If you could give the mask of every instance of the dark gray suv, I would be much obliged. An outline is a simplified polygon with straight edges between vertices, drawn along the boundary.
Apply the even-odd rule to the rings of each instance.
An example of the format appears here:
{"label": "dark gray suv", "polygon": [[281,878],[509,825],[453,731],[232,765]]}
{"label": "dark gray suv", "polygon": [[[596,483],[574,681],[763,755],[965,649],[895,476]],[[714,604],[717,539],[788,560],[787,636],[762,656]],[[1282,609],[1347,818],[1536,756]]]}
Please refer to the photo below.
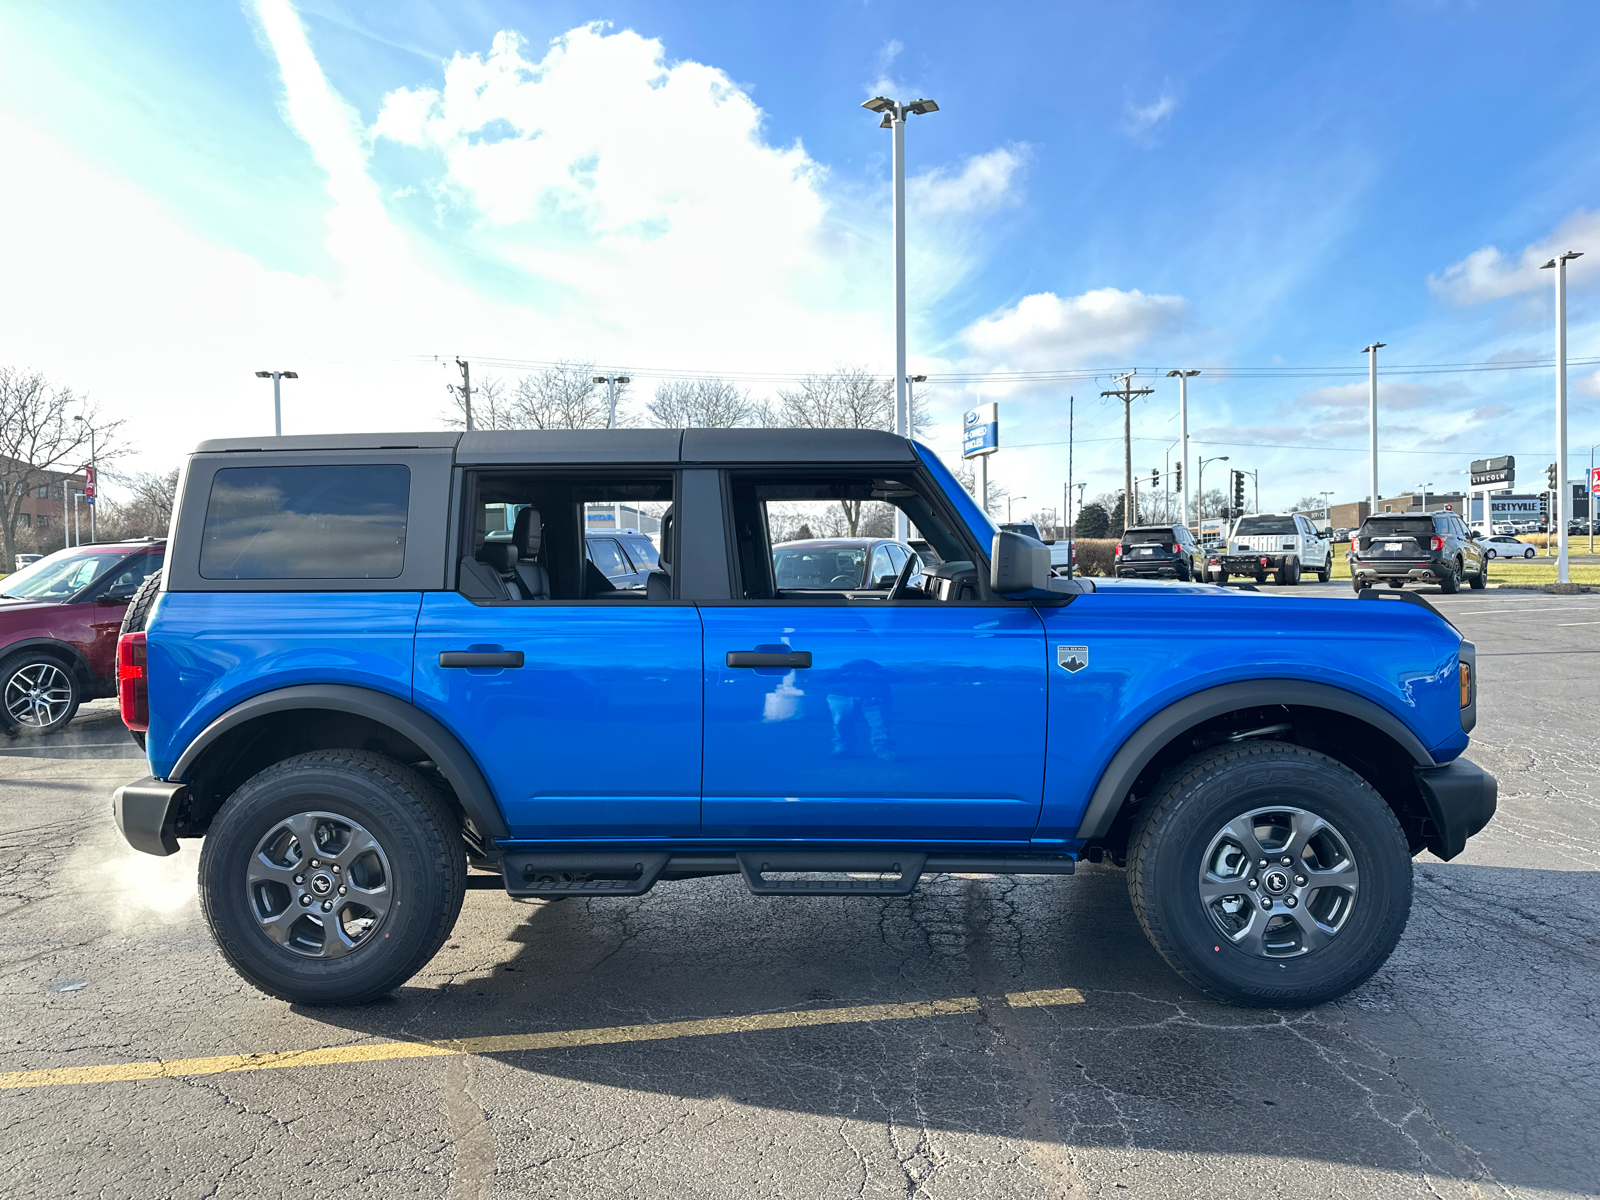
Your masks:
{"label": "dark gray suv", "polygon": [[1454,511],[1415,514],[1393,513],[1374,514],[1365,519],[1353,540],[1349,556],[1353,589],[1358,593],[1382,581],[1392,588],[1402,588],[1408,583],[1437,583],[1445,594],[1454,594],[1464,582],[1476,590],[1487,585],[1489,559],[1477,537]]}

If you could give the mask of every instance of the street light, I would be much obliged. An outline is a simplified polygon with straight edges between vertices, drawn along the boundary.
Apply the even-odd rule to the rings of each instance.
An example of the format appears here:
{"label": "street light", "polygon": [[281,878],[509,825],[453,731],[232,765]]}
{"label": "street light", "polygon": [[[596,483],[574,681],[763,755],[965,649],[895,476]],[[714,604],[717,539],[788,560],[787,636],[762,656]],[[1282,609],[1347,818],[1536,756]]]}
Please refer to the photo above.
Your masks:
{"label": "street light", "polygon": [[1369,512],[1376,514],[1378,503],[1377,392],[1377,351],[1387,344],[1374,342],[1362,350],[1369,355],[1369,481],[1370,499]]}
{"label": "street light", "polygon": [[1557,497],[1552,515],[1558,530],[1558,583],[1569,582],[1568,561],[1568,540],[1566,512],[1571,503],[1566,483],[1567,461],[1567,408],[1566,263],[1584,253],[1570,250],[1543,264],[1541,269],[1556,269],[1557,418]]}
{"label": "street light", "polygon": [[[1180,476],[1187,471],[1187,448],[1188,444],[1187,421],[1187,379],[1201,373],[1198,369],[1187,370],[1175,369],[1168,372],[1168,377],[1178,377],[1180,390],[1180,439],[1181,444],[1180,459]],[[1181,489],[1181,517],[1184,525],[1188,527],[1189,517],[1186,490]]]}
{"label": "street light", "polygon": [[99,491],[99,482],[97,470],[97,457],[95,445],[96,432],[92,423],[86,421],[82,415],[76,415],[74,421],[84,425],[88,432],[91,444],[90,475],[89,481],[94,491],[85,497],[90,510],[91,542],[97,541],[96,498]]}
{"label": "street light", "polygon": [[273,382],[274,394],[274,412],[275,436],[281,436],[281,405],[280,380],[284,378],[293,379],[299,379],[296,371],[277,371],[259,370],[254,374],[259,378],[271,378]]}
{"label": "street light", "polygon": [[1007,508],[1008,524],[1012,522],[1013,518],[1012,506],[1016,500],[1024,500],[1028,498],[1024,495],[1015,497],[1007,496]]}
{"label": "street light", "polygon": [[1221,461],[1228,461],[1230,456],[1215,456],[1211,458],[1200,458],[1197,473],[1198,521],[1200,537],[1204,536],[1204,529],[1203,525],[1204,513],[1203,469],[1206,462]]}
{"label": "street light", "polygon": [[603,383],[608,385],[608,419],[607,428],[615,428],[616,402],[615,388],[617,384],[627,385],[632,381],[630,376],[595,376],[592,380],[596,383]]}
{"label": "street light", "polygon": [[1421,484],[1422,513],[1426,514],[1428,512],[1427,501],[1428,488],[1434,485],[1432,480]]}

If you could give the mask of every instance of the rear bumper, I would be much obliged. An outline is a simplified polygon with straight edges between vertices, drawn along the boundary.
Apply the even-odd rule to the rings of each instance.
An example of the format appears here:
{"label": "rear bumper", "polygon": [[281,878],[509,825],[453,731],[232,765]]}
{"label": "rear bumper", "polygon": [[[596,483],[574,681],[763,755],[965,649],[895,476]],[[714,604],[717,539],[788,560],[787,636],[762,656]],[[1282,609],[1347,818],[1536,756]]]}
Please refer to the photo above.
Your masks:
{"label": "rear bumper", "polygon": [[187,785],[147,777],[116,789],[113,796],[113,814],[116,826],[133,849],[152,855],[165,856],[178,852],[176,827],[179,810],[186,797]]}
{"label": "rear bumper", "polygon": [[1494,777],[1473,763],[1459,759],[1445,766],[1415,769],[1417,783],[1428,812],[1430,827],[1426,834],[1426,847],[1441,859],[1448,860],[1459,855],[1469,838],[1483,829],[1497,810],[1497,783]]}
{"label": "rear bumper", "polygon": [[1397,579],[1421,582],[1436,582],[1448,572],[1453,570],[1453,564],[1442,559],[1432,560],[1355,560],[1350,563],[1353,578],[1384,580]]}
{"label": "rear bumper", "polygon": [[1184,560],[1174,557],[1156,559],[1122,559],[1116,563],[1116,572],[1119,577],[1175,578],[1183,571]]}
{"label": "rear bumper", "polygon": [[1282,568],[1288,560],[1297,557],[1293,554],[1275,553],[1262,553],[1258,554],[1238,554],[1218,556],[1218,568],[1231,574],[1250,575],[1273,572]]}

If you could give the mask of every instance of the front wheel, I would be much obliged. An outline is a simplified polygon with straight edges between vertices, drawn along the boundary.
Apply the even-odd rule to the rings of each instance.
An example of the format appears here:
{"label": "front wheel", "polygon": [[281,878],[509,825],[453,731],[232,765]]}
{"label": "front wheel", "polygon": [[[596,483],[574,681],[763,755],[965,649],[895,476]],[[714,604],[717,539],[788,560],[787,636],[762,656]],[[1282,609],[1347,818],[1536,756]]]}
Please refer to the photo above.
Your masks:
{"label": "front wheel", "polygon": [[1526,559],[1531,559],[1535,557],[1535,552],[1534,548],[1530,547],[1524,552],[1523,557]]}
{"label": "front wheel", "polygon": [[1268,741],[1216,749],[1195,758],[1151,800],[1136,825],[1128,856],[1128,886],[1138,920],[1163,959],[1189,981],[1217,998],[1246,1006],[1309,1007],[1336,999],[1363,983],[1388,959],[1406,926],[1412,897],[1412,865],[1405,836],[1389,805],[1364,779],[1338,761],[1302,747]]}
{"label": "front wheel", "polygon": [[432,957],[452,929],[465,895],[465,857],[459,822],[435,786],[418,772],[384,756],[347,749],[306,753],[273,765],[246,781],[220,809],[204,840],[198,869],[202,908],[216,942],[235,969],[260,991],[295,1004],[356,1004],[376,999],[404,983]]}
{"label": "front wheel", "polygon": [[1317,571],[1317,578],[1319,582],[1326,583],[1330,581],[1331,577],[1331,555]]}

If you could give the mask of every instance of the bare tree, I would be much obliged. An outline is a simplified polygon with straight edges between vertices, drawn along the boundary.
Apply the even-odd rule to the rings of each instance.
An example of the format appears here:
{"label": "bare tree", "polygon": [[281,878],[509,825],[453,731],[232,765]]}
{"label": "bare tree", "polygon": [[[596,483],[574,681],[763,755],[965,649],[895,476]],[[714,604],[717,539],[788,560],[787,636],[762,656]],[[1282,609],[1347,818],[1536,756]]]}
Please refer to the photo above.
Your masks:
{"label": "bare tree", "polygon": [[[1009,488],[1003,484],[991,479],[988,490],[989,494],[987,513],[991,518],[998,520],[1002,518],[1006,509],[1006,501],[1009,495]],[[975,470],[970,460],[962,460],[954,472],[957,479],[975,500],[979,499]]]}
{"label": "bare tree", "polygon": [[175,503],[180,471],[176,467],[164,473],[139,472],[117,481],[128,489],[129,495],[124,500],[114,500],[102,494],[99,500],[98,532],[103,541],[145,537],[162,537],[168,532]]}
{"label": "bare tree", "polygon": [[[607,387],[595,382],[595,369],[592,364],[561,363],[544,370],[526,375],[519,379],[510,403],[511,412],[519,428],[542,429],[592,429],[608,427],[609,405]],[[628,393],[628,385],[619,383],[616,387],[619,424],[623,424],[622,407]]]}
{"label": "bare tree", "polygon": [[17,528],[24,498],[31,489],[52,484],[62,476],[76,474],[88,459],[92,437],[100,463],[114,460],[121,452],[116,435],[123,422],[102,419],[97,406],[67,388],[53,387],[41,373],[0,366],[0,530],[6,571],[14,569],[14,554],[18,551]]}
{"label": "bare tree", "polygon": [[663,428],[731,428],[764,424],[766,414],[762,406],[750,398],[748,392],[721,378],[700,378],[665,381],[657,385],[654,399],[647,404],[651,422]]}

